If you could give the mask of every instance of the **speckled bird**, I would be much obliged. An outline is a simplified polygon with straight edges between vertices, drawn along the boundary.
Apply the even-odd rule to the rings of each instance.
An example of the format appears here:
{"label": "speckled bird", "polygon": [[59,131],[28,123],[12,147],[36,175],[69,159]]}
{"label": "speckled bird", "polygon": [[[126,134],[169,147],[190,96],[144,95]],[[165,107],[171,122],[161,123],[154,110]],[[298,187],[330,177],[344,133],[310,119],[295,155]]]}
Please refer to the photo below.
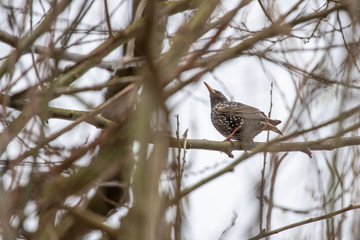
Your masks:
{"label": "speckled bird", "polygon": [[274,127],[282,122],[281,121],[268,118],[263,112],[256,108],[237,102],[230,101],[219,91],[212,89],[208,84],[204,82],[205,85],[209,91],[210,95],[211,109],[211,120],[213,125],[219,133],[226,137],[225,141],[231,141],[230,139],[247,141],[252,142],[254,137],[263,131],[272,131],[282,135],[282,132],[278,128]]}

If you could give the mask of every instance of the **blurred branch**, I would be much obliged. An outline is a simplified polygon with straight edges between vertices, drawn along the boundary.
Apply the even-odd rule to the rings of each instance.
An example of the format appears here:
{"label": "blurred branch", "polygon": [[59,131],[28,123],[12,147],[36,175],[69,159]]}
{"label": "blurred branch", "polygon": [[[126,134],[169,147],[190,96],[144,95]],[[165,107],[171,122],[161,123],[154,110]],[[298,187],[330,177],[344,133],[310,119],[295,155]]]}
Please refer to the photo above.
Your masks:
{"label": "blurred branch", "polygon": [[95,228],[106,232],[111,238],[116,239],[117,239],[117,230],[111,227],[110,227],[103,223],[106,218],[105,218],[101,215],[95,213],[86,209],[80,209],[75,207],[71,207],[65,206],[64,208],[68,211],[76,218],[80,221],[85,223]]}
{"label": "blurred branch", "polygon": [[[122,96],[133,89],[136,84],[132,83],[102,104],[93,110],[91,111],[84,111],[68,110],[57,108],[47,108],[51,110],[49,110],[48,114],[52,114],[58,118],[70,120],[74,120],[72,123],[63,128],[38,142],[38,144],[35,148],[31,148],[23,153],[17,158],[17,162],[21,161],[27,157],[32,155],[39,148],[44,146],[63,134],[69,131],[82,122],[87,122],[97,127],[102,127],[109,126],[117,124],[113,122],[97,115],[104,109],[110,106],[115,102]],[[4,94],[0,95],[0,104],[8,103],[8,99],[6,98]],[[27,107],[31,107],[33,105],[28,103]],[[77,116],[76,120],[73,116]],[[33,115],[36,114],[33,110]],[[4,149],[6,146],[4,144]]]}
{"label": "blurred branch", "polygon": [[287,69],[295,74],[297,74],[300,76],[307,77],[313,80],[315,80],[327,85],[331,85],[334,84],[349,88],[360,89],[359,85],[350,84],[349,82],[356,82],[354,81],[344,82],[344,81],[327,78],[318,74],[311,72],[309,72],[288,62],[266,56],[264,53],[247,53],[250,55],[255,55],[270,62],[274,63]]}
{"label": "blurred branch", "polygon": [[38,38],[47,31],[49,30],[53,21],[57,20],[57,16],[71,3],[71,0],[64,0],[55,5],[52,6],[52,10],[47,14],[39,25],[32,32],[21,39],[17,43],[16,48],[6,59],[3,63],[0,68],[0,78],[12,68],[11,64],[15,63],[20,57],[24,51],[27,51],[35,41]]}
{"label": "blurred branch", "polygon": [[[62,48],[51,47],[47,47],[35,44],[30,48],[24,51],[29,52],[33,51],[35,53],[40,55],[40,56],[71,61],[76,63],[84,60],[88,56],[85,54],[81,54],[67,51]],[[123,58],[116,60],[102,60],[94,66],[105,69],[109,71],[114,71],[114,70],[131,66],[137,66],[142,64],[143,59],[138,57],[128,58]],[[20,40],[19,38],[8,33],[4,31],[0,30],[0,41],[9,45],[15,48]]]}
{"label": "blurred branch", "polygon": [[360,112],[360,106],[357,106],[347,111],[339,113],[338,115],[331,119],[321,124],[314,126],[310,128],[294,132],[283,137],[282,136],[282,141],[284,141],[304,134],[324,127],[331,124],[338,122],[340,122],[352,116],[358,112],[359,110]]}
{"label": "blurred branch", "polygon": [[[90,113],[88,111],[84,111],[67,109],[51,107],[49,109],[48,117],[50,118],[54,118],[66,120],[75,120],[88,114]],[[96,127],[97,128],[105,128],[115,123],[112,121],[98,115],[94,115],[85,120],[88,123]]]}
{"label": "blurred branch", "polygon": [[80,63],[76,64],[68,69],[68,71],[62,75],[55,81],[55,86],[60,87],[68,86],[71,84],[86,72],[97,64],[102,61],[102,59],[115,49],[121,45],[124,44],[136,36],[136,34],[142,30],[144,26],[144,22],[143,19],[132,24],[124,30],[117,33],[112,37],[107,39],[97,47],[88,54],[84,60]]}
{"label": "blurred branch", "polygon": [[[139,21],[134,22],[125,29],[115,34],[111,37],[107,39],[97,47],[93,50],[84,58],[82,62],[70,67],[68,71],[64,74],[59,77],[55,82],[55,86],[68,86],[90,69],[100,63],[104,57],[120,46],[126,43],[130,40],[137,36],[138,33],[144,30],[145,24],[145,19],[141,18]],[[177,8],[188,7],[193,7],[193,4],[189,3],[183,5],[181,1],[179,4],[167,5],[160,11],[165,15],[161,15],[166,18],[165,13],[172,14]]]}
{"label": "blurred branch", "polygon": [[225,228],[227,229],[224,229],[219,239],[219,240],[223,240],[227,238],[226,237],[228,236],[228,234],[233,227],[235,226],[237,218],[238,218],[238,214],[235,212],[233,212],[233,216],[231,220],[231,223]]}
{"label": "blurred branch", "polygon": [[88,91],[93,91],[102,90],[105,88],[118,85],[119,84],[129,83],[136,82],[140,82],[141,78],[136,76],[133,76],[119,77],[116,76],[111,78],[111,80],[101,84],[96,84],[86,87],[63,87],[57,88],[53,91],[55,96],[59,96],[63,94],[71,94]]}
{"label": "blurred branch", "polygon": [[[215,54],[203,58],[199,61],[191,65],[193,69],[200,67],[204,69],[192,77],[184,81],[178,83],[171,87],[166,91],[164,95],[166,98],[172,95],[190,83],[198,81],[204,74],[214,69],[223,63],[234,58],[238,57],[248,50],[253,48],[258,43],[279,35],[290,35],[293,27],[302,23],[306,23],[312,20],[315,20],[319,18],[323,18],[327,17],[330,13],[341,10],[345,9],[346,5],[338,4],[332,8],[324,10],[302,17],[300,17],[288,22],[284,22],[285,17],[291,13],[287,13],[281,16],[272,24],[268,27],[261,30],[255,33],[250,37],[242,41],[237,45],[233,47],[226,49],[220,53]],[[291,9],[294,9],[298,6],[296,5]],[[300,2],[296,3],[300,5]]]}
{"label": "blurred branch", "polygon": [[[189,54],[185,63],[183,64],[179,64],[175,71],[172,70],[174,68],[169,67],[171,70],[169,74],[168,79],[164,84],[165,85],[169,83],[173,79],[177,78],[182,72],[187,70],[193,68],[194,62],[196,66],[196,60],[203,58],[201,57],[206,54],[209,48],[214,45],[220,36],[224,31],[228,25],[233,19],[240,9],[247,5],[251,1],[247,0],[239,3],[237,7],[227,13],[219,19],[209,24],[203,29],[197,27],[197,36],[191,36],[194,38],[191,42],[187,39],[189,47],[193,41],[194,43],[196,38],[199,38],[204,35],[213,29],[218,29],[215,33],[204,46],[193,53]],[[173,48],[177,48],[184,49],[184,41],[181,39],[185,37],[181,34],[179,39],[180,39],[178,43],[174,42]],[[190,34],[195,31],[191,30],[195,26],[191,26],[189,22],[188,27],[190,30]],[[169,60],[163,59],[164,64],[168,64]],[[200,21],[199,25],[204,25]],[[169,59],[177,58],[173,56]],[[169,90],[166,95],[167,97],[169,94]],[[184,28],[183,31],[189,31]],[[177,52],[178,55],[181,52]],[[170,54],[166,54],[165,57]]]}
{"label": "blurred branch", "polygon": [[[61,48],[51,48],[38,45],[34,44],[31,48],[38,54],[43,55],[54,58],[59,58],[75,62],[81,62],[89,56],[86,55],[68,52]],[[5,43],[17,49],[17,51],[31,52],[31,49],[28,48],[35,39],[36,41],[36,37],[40,36],[42,32],[36,32],[31,34],[31,39],[28,35],[26,38],[26,41],[10,34],[4,31],[0,30],[0,41]],[[161,10],[161,15],[172,15],[183,11],[197,8],[199,4],[198,2],[193,0],[190,1],[186,0],[181,1],[171,2],[163,2]],[[138,65],[142,58],[124,58],[119,60],[113,61],[105,61],[101,60],[93,65],[102,68],[112,71],[116,69],[123,68],[126,66],[130,66]],[[59,10],[61,10],[66,7],[63,3],[60,3],[61,8],[57,7],[55,8],[58,12],[55,13],[59,14]],[[118,38],[123,35],[123,30],[111,37]],[[44,21],[48,25],[47,19],[56,20],[56,18],[52,16],[48,16]],[[19,46],[22,42],[26,43],[27,48],[19,48]],[[136,30],[137,23],[134,24],[128,27]],[[66,0],[67,4],[68,4],[72,1]],[[103,51],[107,48],[103,47]],[[104,42],[109,42],[109,39]],[[40,27],[39,27],[39,29],[45,29]],[[119,45],[124,42],[121,42]]]}
{"label": "blurred branch", "polygon": [[267,232],[263,232],[258,235],[248,239],[250,240],[254,240],[264,238],[292,228],[298,227],[303,225],[318,221],[327,219],[331,218],[335,216],[343,213],[350,210],[359,209],[360,207],[360,205],[356,205],[350,204],[349,206],[339,210],[323,215],[318,217],[310,218],[306,220],[291,224],[274,230]]}
{"label": "blurred branch", "polygon": [[[99,113],[90,113],[93,111],[86,111],[67,109],[52,107],[47,107],[47,118],[53,118],[73,121],[78,120],[81,118],[86,122],[98,128],[104,128],[109,126],[114,123],[112,121],[105,118],[97,115]],[[27,104],[27,101],[20,99],[11,100],[11,96],[4,94],[0,94],[0,104],[4,106],[4,105],[20,111],[24,111],[24,108],[28,107],[34,104]],[[36,115],[36,111],[32,111],[32,116]],[[104,108],[102,106],[100,110]]]}
{"label": "blurred branch", "polygon": [[[185,24],[178,30],[178,34],[174,37],[173,42],[170,49],[165,54],[159,65],[159,69],[164,69],[164,77],[166,77],[164,84],[167,84],[178,75],[181,61],[183,61],[183,57],[186,56],[192,44],[204,34],[202,30],[204,25],[208,22],[208,19],[216,8],[219,3],[219,0],[212,0],[204,2],[199,1],[200,5],[199,8],[189,22]],[[192,58],[190,58],[190,62],[195,60]]]}
{"label": "blurred branch", "polygon": [[200,1],[192,0],[182,0],[180,1],[166,1],[160,2],[166,7],[162,8],[160,15],[167,14],[171,15],[188,10],[198,8],[199,2]]}

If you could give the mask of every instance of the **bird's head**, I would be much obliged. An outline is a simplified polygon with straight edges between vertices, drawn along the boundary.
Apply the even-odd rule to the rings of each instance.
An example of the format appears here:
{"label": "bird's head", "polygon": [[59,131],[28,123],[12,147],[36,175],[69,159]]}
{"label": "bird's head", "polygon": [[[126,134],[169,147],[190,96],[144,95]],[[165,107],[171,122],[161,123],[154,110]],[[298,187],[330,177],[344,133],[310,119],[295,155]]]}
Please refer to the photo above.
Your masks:
{"label": "bird's head", "polygon": [[221,92],[216,90],[212,88],[205,82],[204,83],[208,90],[210,94],[210,99],[212,107],[213,106],[218,103],[221,102],[228,101],[228,100]]}

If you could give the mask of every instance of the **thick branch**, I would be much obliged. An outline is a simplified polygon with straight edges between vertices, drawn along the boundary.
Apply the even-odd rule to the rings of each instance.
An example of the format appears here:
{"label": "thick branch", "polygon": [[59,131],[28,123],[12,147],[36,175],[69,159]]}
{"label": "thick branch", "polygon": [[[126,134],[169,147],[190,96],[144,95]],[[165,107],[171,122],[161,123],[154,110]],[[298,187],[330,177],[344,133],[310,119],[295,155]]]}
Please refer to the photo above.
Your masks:
{"label": "thick branch", "polygon": [[[67,109],[51,107],[49,107],[49,118],[54,118],[68,120],[73,121],[79,118],[89,114],[89,112],[88,111],[84,111]],[[112,121],[98,115],[95,115],[85,120],[88,123],[98,128],[104,128],[109,126],[114,123]]]}
{"label": "thick branch", "polygon": [[[226,173],[233,171],[236,166],[250,157],[260,152],[281,151],[303,151],[311,156],[310,150],[329,150],[345,146],[358,145],[360,144],[360,137],[350,137],[348,138],[339,138],[331,140],[323,140],[306,142],[292,143],[279,143],[280,138],[274,139],[268,142],[264,143],[255,143],[247,145],[241,142],[235,142],[233,147],[231,143],[223,142],[217,142],[211,141],[215,144],[211,147],[207,147],[206,149],[213,150],[218,145],[223,146],[227,146],[224,150],[229,149],[227,153],[232,158],[231,150],[237,147],[242,150],[251,149],[251,151],[243,153],[241,156],[223,168],[207,177],[188,187],[182,190],[170,203],[171,206],[182,198],[205,184]],[[194,148],[194,142],[188,139],[186,142],[186,148],[190,147]],[[172,139],[170,145],[173,146]],[[201,140],[206,142],[206,140]],[[253,146],[250,148],[248,147]]]}
{"label": "thick branch", "polygon": [[[355,137],[339,138],[323,141],[321,140],[317,141],[299,142],[286,142],[282,143],[280,142],[269,145],[260,151],[262,152],[282,152],[297,151],[304,152],[308,154],[310,150],[311,151],[331,150],[343,147],[356,145],[360,145],[360,137]],[[264,143],[254,142],[256,143],[250,143],[239,141],[234,142],[233,144],[229,142],[217,141],[204,140],[196,139],[186,139],[186,149],[202,149],[207,150],[220,151],[226,153],[230,155],[233,150],[250,150]],[[176,148],[179,146],[176,138],[169,138],[170,142],[170,147]],[[184,142],[182,140],[179,145],[183,146]]]}

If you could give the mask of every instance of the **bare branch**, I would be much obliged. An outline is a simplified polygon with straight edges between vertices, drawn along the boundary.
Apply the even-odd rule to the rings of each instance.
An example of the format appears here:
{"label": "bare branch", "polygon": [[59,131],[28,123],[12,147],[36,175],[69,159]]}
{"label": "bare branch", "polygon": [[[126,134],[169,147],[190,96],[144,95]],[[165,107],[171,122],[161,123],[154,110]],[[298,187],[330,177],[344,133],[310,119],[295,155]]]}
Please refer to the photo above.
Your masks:
{"label": "bare branch", "polygon": [[262,233],[256,236],[249,238],[249,240],[253,240],[260,239],[273,235],[286,230],[304,225],[318,221],[327,219],[332,218],[337,215],[342,214],[348,211],[358,209],[360,208],[360,205],[356,205],[350,204],[349,206],[336,211],[331,212],[327,214],[322,215],[322,216],[310,218],[306,220],[291,224],[274,230],[266,232],[262,232]]}
{"label": "bare branch", "polygon": [[[294,151],[303,152],[308,154],[309,151],[322,151],[326,150],[330,151],[336,149],[349,146],[360,145],[360,137],[349,137],[345,138],[338,138],[325,141],[321,140],[317,141],[297,142],[282,142],[274,143],[263,148],[258,152],[290,152]],[[229,142],[217,141],[194,139],[187,139],[186,145],[187,149],[198,149],[218,151],[223,152],[227,154],[232,158],[231,152],[235,150],[251,150],[258,147],[263,145],[265,143],[257,142],[251,143],[236,141],[233,144]],[[170,147],[176,148],[176,138],[169,138],[170,142]],[[282,138],[277,139],[279,142]]]}

